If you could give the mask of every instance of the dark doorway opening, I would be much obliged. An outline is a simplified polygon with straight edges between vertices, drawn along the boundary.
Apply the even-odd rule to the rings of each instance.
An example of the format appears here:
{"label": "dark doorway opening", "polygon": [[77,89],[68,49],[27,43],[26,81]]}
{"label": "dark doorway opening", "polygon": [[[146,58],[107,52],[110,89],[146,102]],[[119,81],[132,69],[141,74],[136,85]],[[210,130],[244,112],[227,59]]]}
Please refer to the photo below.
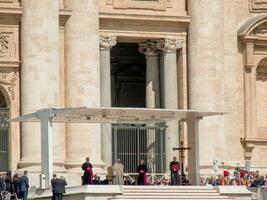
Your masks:
{"label": "dark doorway opening", "polygon": [[111,53],[111,75],[112,85],[111,89],[112,95],[112,107],[146,107],[146,64],[145,55],[138,52],[138,43],[119,43],[114,47],[112,48]]}

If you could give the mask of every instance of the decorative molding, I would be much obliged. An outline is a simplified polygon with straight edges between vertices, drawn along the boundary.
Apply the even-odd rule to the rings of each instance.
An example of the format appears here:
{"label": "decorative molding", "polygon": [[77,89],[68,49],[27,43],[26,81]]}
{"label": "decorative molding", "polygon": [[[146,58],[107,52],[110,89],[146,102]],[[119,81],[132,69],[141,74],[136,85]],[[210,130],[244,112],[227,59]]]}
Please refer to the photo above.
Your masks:
{"label": "decorative molding", "polygon": [[267,0],[249,0],[250,7],[250,11],[253,12],[267,12]]}
{"label": "decorative molding", "polygon": [[158,56],[160,52],[157,46],[157,43],[156,42],[148,41],[147,42],[141,43],[139,45],[139,52],[145,54],[147,56]]}
{"label": "decorative molding", "polygon": [[245,160],[251,160],[252,156],[253,148],[254,150],[255,146],[256,139],[248,138],[241,138],[241,142],[243,146],[244,150],[244,154]]}
{"label": "decorative molding", "polygon": [[0,0],[0,3],[13,3],[13,0]]}
{"label": "decorative molding", "polygon": [[179,48],[180,50],[183,46],[183,42],[181,40],[169,38],[164,38],[166,39],[162,39],[157,42],[157,45],[158,49],[159,49],[167,53],[176,53]]}
{"label": "decorative molding", "polygon": [[16,86],[19,75],[18,76],[18,71],[0,71],[0,85],[4,87],[4,89],[5,87],[10,96],[12,100],[15,100],[16,88]]}
{"label": "decorative molding", "polygon": [[4,27],[0,27],[0,62],[3,61],[19,61],[19,56],[18,39],[18,27],[14,26],[13,28],[12,26],[8,27],[2,26]]}
{"label": "decorative molding", "polygon": [[59,11],[59,25],[60,27],[64,27],[66,23],[71,16],[72,14],[72,10],[68,9],[61,8]]}
{"label": "decorative molding", "polygon": [[257,67],[256,72],[256,79],[259,81],[266,81],[267,79],[267,58],[265,58],[261,60]]}
{"label": "decorative molding", "polygon": [[114,46],[116,45],[117,41],[117,37],[115,36],[101,35],[99,39],[100,45],[100,50],[109,50]]}
{"label": "decorative molding", "polygon": [[170,8],[173,6],[172,1],[174,0],[162,0],[148,1],[142,0],[144,1],[132,0],[106,0],[106,5],[113,5],[113,8],[116,9],[142,9],[153,10],[164,11],[168,8]]}
{"label": "decorative molding", "polygon": [[10,40],[9,36],[4,34],[0,32],[0,57],[4,57],[5,55],[8,51],[10,47]]}

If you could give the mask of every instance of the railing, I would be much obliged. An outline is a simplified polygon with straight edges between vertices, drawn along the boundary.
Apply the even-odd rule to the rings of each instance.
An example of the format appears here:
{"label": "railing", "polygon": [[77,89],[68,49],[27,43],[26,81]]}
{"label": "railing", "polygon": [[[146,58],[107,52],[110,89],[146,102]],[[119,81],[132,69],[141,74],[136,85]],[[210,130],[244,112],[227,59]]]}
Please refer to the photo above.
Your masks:
{"label": "railing", "polygon": [[8,151],[9,147],[8,143],[9,139],[8,138],[9,132],[8,113],[8,109],[0,109],[0,171],[7,171],[8,169]]}
{"label": "railing", "polygon": [[[170,175],[166,173],[147,173],[147,178],[149,183],[151,184],[156,183],[154,182],[161,183],[162,181],[166,181],[169,182],[170,178]],[[137,180],[138,174],[139,173],[125,173],[124,176],[129,178],[130,182],[133,183]]]}
{"label": "railing", "polygon": [[152,126],[138,125],[132,125],[127,124],[123,125],[113,125],[112,130],[112,145],[113,153],[112,151],[113,159],[114,163],[118,158],[122,160],[124,167],[126,173],[135,173],[138,164],[140,159],[144,159],[147,164],[150,173],[161,173],[165,171],[165,126],[161,125]]}

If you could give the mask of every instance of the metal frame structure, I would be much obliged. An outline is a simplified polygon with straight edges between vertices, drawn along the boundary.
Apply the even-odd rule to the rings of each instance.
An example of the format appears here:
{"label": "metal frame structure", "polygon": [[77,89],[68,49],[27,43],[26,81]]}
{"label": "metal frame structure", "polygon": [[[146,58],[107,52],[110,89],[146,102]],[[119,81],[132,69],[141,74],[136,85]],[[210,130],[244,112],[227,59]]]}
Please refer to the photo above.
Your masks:
{"label": "metal frame structure", "polygon": [[224,112],[211,112],[191,110],[160,109],[132,108],[93,108],[81,107],[79,108],[66,108],[62,109],[50,108],[41,109],[33,113],[24,115],[11,120],[11,122],[40,122],[41,126],[41,172],[44,177],[44,188],[49,188],[51,176],[53,172],[52,145],[52,123],[123,123],[145,124],[162,123],[174,120],[182,120],[187,122],[188,126],[188,144],[193,148],[188,154],[188,163],[190,167],[188,173],[189,181],[194,185],[200,185],[199,160],[199,144],[198,123],[203,117],[227,114]]}

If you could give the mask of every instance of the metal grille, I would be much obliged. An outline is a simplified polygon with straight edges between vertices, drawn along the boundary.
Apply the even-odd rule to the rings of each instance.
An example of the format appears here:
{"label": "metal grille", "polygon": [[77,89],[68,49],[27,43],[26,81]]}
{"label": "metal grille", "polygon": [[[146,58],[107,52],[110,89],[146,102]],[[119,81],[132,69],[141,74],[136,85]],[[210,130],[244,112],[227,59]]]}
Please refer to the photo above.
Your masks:
{"label": "metal grille", "polygon": [[0,171],[7,171],[8,169],[8,150],[9,148],[8,143],[9,137],[8,139],[9,128],[9,124],[8,120],[9,118],[8,109],[0,109]]}
{"label": "metal grille", "polygon": [[113,161],[115,162],[118,158],[121,159],[124,165],[125,173],[135,173],[138,164],[140,159],[144,159],[146,162],[148,167],[149,173],[161,173],[165,171],[165,145],[165,126],[160,125],[158,126],[151,126],[129,125],[113,125],[112,132],[112,139],[113,143],[112,147],[113,151]]}

